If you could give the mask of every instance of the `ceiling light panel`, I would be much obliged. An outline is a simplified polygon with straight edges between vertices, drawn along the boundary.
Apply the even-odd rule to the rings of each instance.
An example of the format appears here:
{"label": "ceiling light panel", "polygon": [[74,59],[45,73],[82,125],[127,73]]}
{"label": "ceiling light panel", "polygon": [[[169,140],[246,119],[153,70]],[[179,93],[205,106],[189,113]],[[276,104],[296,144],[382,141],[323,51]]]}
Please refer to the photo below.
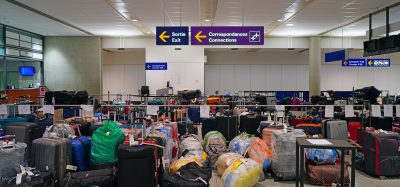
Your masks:
{"label": "ceiling light panel", "polygon": [[[17,1],[19,2],[50,15],[54,17],[67,22],[81,28],[93,33],[97,35],[109,35],[113,36],[126,35],[133,36],[138,35],[142,35],[142,32],[126,21],[109,6],[105,1],[101,0],[70,0],[66,1],[58,0],[33,0],[29,1],[19,0]],[[116,30],[110,33],[110,28],[114,28],[115,25],[120,25],[122,24],[126,25],[126,28],[122,30]],[[112,1],[119,2],[114,0]]]}
{"label": "ceiling light panel", "polygon": [[[315,0],[310,4],[297,15],[296,16],[295,26],[291,28],[284,25],[279,27],[270,34],[273,36],[280,36],[284,33],[294,32],[293,35],[300,36],[309,36],[316,35],[329,29],[348,21],[350,21],[371,11],[376,9],[378,7],[396,2],[396,0],[364,0],[359,4],[353,4],[343,7],[350,1],[338,0],[333,1],[327,0]],[[345,32],[344,35],[351,36],[359,36],[363,31],[365,36],[365,29],[352,28],[352,32]],[[351,14],[345,14],[342,12],[355,12]],[[295,27],[295,32],[289,30]]]}

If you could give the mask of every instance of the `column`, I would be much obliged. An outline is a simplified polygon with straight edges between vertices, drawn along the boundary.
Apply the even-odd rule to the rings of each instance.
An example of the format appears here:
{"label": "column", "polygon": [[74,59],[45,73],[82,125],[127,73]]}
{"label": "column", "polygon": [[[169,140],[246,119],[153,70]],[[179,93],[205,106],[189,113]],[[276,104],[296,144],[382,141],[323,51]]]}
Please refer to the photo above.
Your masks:
{"label": "column", "polygon": [[310,38],[309,47],[309,95],[311,96],[320,95],[320,84],[321,58],[321,56],[320,37],[312,37]]}

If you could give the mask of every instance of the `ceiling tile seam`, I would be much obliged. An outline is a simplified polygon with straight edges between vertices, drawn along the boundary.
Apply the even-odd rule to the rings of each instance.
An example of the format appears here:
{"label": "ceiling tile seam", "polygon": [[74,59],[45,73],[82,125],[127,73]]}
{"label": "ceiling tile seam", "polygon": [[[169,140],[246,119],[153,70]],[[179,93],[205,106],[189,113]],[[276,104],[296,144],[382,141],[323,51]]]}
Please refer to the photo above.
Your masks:
{"label": "ceiling tile seam", "polygon": [[66,26],[83,33],[89,35],[96,35],[88,31],[74,25],[62,20],[54,17],[50,15],[38,10],[26,5],[15,0],[5,0],[8,2],[17,6],[25,9],[32,12],[42,16],[59,23]]}

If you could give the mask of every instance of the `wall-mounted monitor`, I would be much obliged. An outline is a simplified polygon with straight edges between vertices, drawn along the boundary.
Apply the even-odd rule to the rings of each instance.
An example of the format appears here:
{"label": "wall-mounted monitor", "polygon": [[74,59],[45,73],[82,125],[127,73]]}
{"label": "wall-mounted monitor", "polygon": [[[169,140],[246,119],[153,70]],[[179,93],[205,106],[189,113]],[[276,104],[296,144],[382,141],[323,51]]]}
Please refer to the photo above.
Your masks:
{"label": "wall-mounted monitor", "polygon": [[20,66],[19,69],[20,75],[23,76],[33,76],[35,72],[35,70],[33,66]]}

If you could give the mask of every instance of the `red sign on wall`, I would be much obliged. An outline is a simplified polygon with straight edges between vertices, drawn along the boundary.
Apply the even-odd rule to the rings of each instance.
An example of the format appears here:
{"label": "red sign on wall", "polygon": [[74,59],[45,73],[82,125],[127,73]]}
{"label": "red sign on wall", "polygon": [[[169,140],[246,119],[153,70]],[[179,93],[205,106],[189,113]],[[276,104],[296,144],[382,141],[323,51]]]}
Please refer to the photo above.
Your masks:
{"label": "red sign on wall", "polygon": [[44,97],[46,93],[47,89],[46,86],[39,86],[39,96]]}

